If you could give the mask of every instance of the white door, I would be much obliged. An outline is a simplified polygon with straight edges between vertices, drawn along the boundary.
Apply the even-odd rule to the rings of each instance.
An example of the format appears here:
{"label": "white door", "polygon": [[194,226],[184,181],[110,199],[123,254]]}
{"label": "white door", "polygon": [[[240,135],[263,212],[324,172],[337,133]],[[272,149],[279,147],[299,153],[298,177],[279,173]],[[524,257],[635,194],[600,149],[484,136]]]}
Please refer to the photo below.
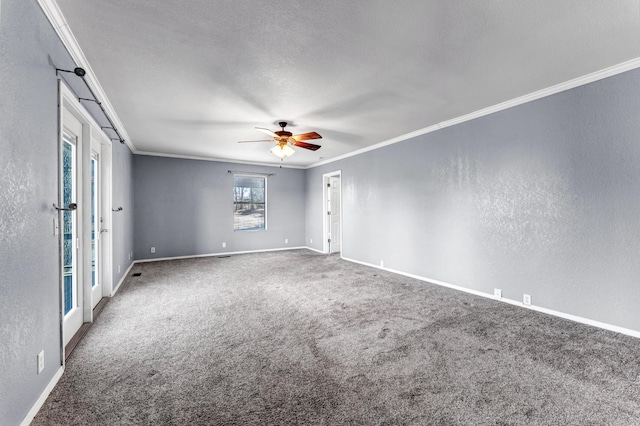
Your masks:
{"label": "white door", "polygon": [[331,176],[329,180],[329,210],[330,214],[328,215],[330,223],[329,222],[330,236],[330,253],[341,252],[341,205],[340,177],[335,177]]}
{"label": "white door", "polygon": [[[81,224],[80,218],[81,212],[81,199],[80,183],[81,169],[80,152],[82,144],[82,124],[74,117],[65,110],[63,117],[64,128],[61,141],[60,188],[60,206],[68,210],[61,211],[61,230],[60,234],[62,250],[62,277],[64,346],[66,345],[83,324],[82,287],[82,262],[80,262]],[[79,209],[68,209],[71,204],[76,204]]]}
{"label": "white door", "polygon": [[103,280],[102,275],[102,233],[104,220],[102,216],[101,199],[101,166],[100,155],[101,145],[92,137],[91,146],[90,171],[90,198],[91,206],[90,211],[91,243],[91,308],[93,309],[101,299],[103,294],[102,285]]}

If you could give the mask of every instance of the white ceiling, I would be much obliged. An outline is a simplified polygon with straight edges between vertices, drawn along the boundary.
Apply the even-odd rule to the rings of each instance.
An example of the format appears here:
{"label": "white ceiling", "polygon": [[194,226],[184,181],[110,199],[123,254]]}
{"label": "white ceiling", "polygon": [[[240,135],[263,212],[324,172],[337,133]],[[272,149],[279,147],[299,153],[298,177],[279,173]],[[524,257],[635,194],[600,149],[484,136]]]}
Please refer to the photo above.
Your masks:
{"label": "white ceiling", "polygon": [[288,121],[294,134],[315,131],[323,136],[321,149],[315,152],[299,149],[284,164],[306,166],[372,145],[615,65],[640,56],[640,0],[536,0],[532,1],[362,0],[289,1],[285,0],[164,0],[56,0],[137,151],[277,164],[280,160],[271,154],[269,144],[237,144],[238,140],[263,139],[264,134],[254,130],[254,125],[277,130],[277,121]]}

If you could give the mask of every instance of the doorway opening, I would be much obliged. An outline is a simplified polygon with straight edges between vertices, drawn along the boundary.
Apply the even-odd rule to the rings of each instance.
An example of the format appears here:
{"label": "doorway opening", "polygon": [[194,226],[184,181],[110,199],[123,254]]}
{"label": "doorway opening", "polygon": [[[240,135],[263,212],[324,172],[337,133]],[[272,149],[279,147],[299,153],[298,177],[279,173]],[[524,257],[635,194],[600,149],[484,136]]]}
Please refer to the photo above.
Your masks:
{"label": "doorway opening", "polygon": [[323,174],[323,251],[328,254],[337,253],[342,253],[342,224],[341,171]]}

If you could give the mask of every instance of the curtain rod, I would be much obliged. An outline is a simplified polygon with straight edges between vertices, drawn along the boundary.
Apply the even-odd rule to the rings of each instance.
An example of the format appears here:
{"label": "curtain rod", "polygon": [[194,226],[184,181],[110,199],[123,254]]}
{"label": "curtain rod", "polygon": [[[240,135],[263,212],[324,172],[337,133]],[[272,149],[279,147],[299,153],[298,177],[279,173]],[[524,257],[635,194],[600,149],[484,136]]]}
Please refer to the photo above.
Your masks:
{"label": "curtain rod", "polygon": [[119,138],[109,138],[112,140],[117,140],[124,145],[125,141],[122,137],[119,132],[115,127],[113,122],[107,113],[101,102],[99,102],[94,92],[88,83],[85,78],[86,71],[83,68],[77,67],[72,70],[68,70],[60,69],[56,68],[56,76],[60,72],[72,73],[81,78],[83,82],[84,82],[92,97],[93,98],[82,98],[78,97],[78,101],[90,101],[96,103],[109,123],[110,126],[105,126],[101,127],[102,130],[109,129],[113,130]]}
{"label": "curtain rod", "polygon": [[273,176],[276,174],[274,173],[260,173],[256,172],[242,171],[228,170],[228,173],[231,174],[236,174],[234,173],[252,175],[265,176],[270,177],[268,176]]}

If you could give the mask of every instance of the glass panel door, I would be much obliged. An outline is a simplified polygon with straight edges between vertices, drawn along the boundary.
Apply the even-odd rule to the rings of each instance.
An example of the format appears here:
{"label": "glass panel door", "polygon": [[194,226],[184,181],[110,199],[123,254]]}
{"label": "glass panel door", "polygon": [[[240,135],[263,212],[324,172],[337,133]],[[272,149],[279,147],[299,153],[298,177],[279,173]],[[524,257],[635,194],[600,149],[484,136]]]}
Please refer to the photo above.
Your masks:
{"label": "glass panel door", "polygon": [[[62,212],[63,246],[63,289],[64,311],[65,318],[71,312],[73,308],[78,306],[78,295],[77,288],[78,284],[77,269],[77,214],[75,210],[66,210]],[[66,207],[75,202],[76,196],[77,179],[76,166],[76,146],[72,137],[65,133],[63,138],[62,157],[62,207]]]}
{"label": "glass panel door", "polygon": [[97,183],[98,179],[96,175],[96,168],[97,158],[92,155],[91,162],[91,246],[92,250],[91,257],[91,263],[92,267],[91,272],[91,277],[92,287],[95,287],[97,283],[98,269],[98,265],[96,261],[98,255],[97,234],[99,231],[99,226],[97,223],[98,212],[97,203]]}
{"label": "glass panel door", "polygon": [[[82,218],[85,214],[82,205],[82,164],[80,160],[82,156],[82,141],[83,127],[79,120],[63,109],[63,130],[60,149],[60,204],[63,209],[60,216],[61,226],[61,237],[62,256],[61,254],[63,325],[63,342],[65,346],[81,327],[83,322],[84,314],[83,271],[89,266],[84,266],[82,251]],[[77,209],[69,209],[70,204],[76,204]]]}
{"label": "glass panel door", "polygon": [[91,298],[92,308],[95,307],[102,297],[102,282],[101,259],[102,254],[101,245],[101,231],[102,227],[100,186],[101,188],[99,153],[92,148],[100,150],[99,144],[94,145],[92,140],[92,147],[90,170],[90,186],[91,208],[90,214],[91,230]]}

